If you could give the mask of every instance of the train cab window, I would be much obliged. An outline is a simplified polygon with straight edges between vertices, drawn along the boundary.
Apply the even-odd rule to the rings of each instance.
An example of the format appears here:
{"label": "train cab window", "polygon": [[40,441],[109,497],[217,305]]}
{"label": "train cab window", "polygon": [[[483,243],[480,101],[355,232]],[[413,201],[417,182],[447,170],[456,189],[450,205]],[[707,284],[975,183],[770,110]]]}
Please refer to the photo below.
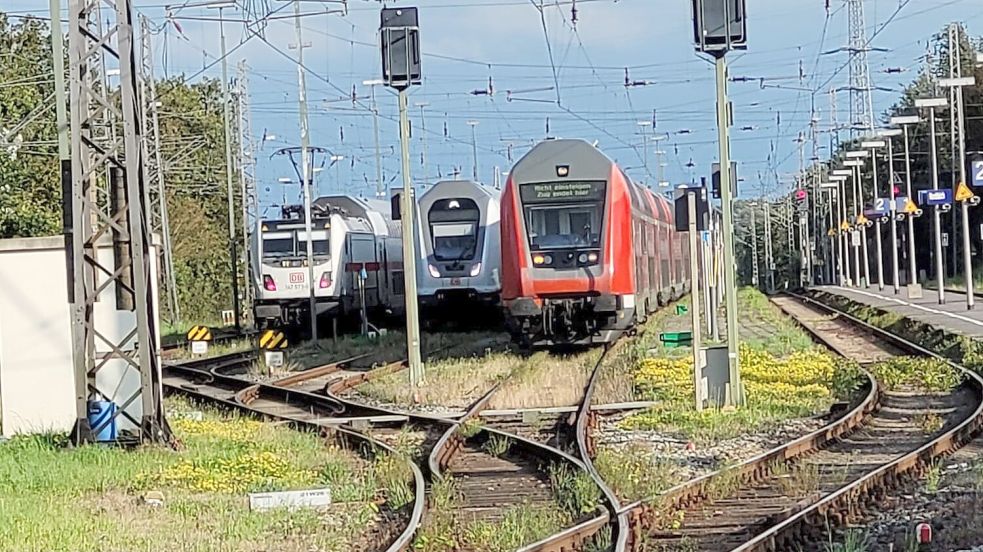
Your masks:
{"label": "train cab window", "polygon": [[435,259],[439,261],[450,261],[473,260],[476,255],[480,217],[480,212],[477,204],[472,200],[465,197],[455,199],[444,199],[436,201],[427,213],[432,241],[431,245]]}
{"label": "train cab window", "polygon": [[262,249],[264,258],[270,258],[292,256],[295,254],[295,250],[294,235],[290,232],[267,232],[263,234]]}
{"label": "train cab window", "polygon": [[603,218],[606,181],[559,181],[553,182],[522,184],[520,190],[530,247],[533,250],[568,248],[599,247],[603,228]]}
{"label": "train cab window", "polygon": [[600,203],[588,206],[540,206],[527,208],[529,238],[531,247],[535,250],[546,248],[571,247],[599,247],[602,215]]}
{"label": "train cab window", "polygon": [[[313,254],[317,256],[330,255],[330,246],[328,230],[315,230],[311,232],[313,236],[312,249]],[[297,231],[297,246],[298,254],[302,255],[306,255],[307,249],[307,233],[302,231]]]}

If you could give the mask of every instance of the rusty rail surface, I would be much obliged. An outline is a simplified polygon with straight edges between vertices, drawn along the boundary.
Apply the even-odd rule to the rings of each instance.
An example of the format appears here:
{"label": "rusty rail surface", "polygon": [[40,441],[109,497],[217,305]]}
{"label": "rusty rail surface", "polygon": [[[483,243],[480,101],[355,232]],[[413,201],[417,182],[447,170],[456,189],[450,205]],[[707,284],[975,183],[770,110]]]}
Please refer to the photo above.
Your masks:
{"label": "rusty rail surface", "polygon": [[[910,474],[921,474],[934,459],[947,455],[968,442],[983,426],[983,401],[980,401],[973,413],[954,427],[916,449],[881,466],[835,491],[804,507],[787,518],[754,537],[732,552],[772,551],[787,550],[803,539],[815,539],[823,521],[832,518],[841,520],[849,518],[861,511],[866,501],[883,493],[883,489],[894,487]],[[977,393],[977,397],[983,397],[983,377],[931,351],[811,298],[789,292],[789,295],[834,315],[841,317],[883,339],[911,352],[940,359],[962,373]]]}

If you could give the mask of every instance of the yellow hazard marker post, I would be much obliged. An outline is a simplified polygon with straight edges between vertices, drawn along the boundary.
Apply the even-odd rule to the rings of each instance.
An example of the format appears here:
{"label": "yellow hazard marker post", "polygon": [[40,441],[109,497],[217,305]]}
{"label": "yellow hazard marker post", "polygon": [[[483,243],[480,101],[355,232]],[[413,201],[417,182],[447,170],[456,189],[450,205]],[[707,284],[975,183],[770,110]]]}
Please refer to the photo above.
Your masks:
{"label": "yellow hazard marker post", "polygon": [[903,211],[906,214],[911,215],[917,213],[918,208],[913,200],[909,198],[905,203]]}
{"label": "yellow hazard marker post", "polygon": [[268,372],[273,370],[271,369],[282,367],[285,363],[285,350],[289,347],[289,342],[284,332],[277,330],[265,330],[260,334],[259,341],[259,348],[264,351],[264,357]]}
{"label": "yellow hazard marker post", "polygon": [[955,201],[961,202],[971,200],[975,195],[969,187],[965,182],[960,182],[957,187],[955,194]]}
{"label": "yellow hazard marker post", "polygon": [[208,344],[213,338],[210,328],[200,325],[194,325],[187,333],[187,338],[191,345],[191,353],[194,355],[199,355],[206,354],[208,350]]}

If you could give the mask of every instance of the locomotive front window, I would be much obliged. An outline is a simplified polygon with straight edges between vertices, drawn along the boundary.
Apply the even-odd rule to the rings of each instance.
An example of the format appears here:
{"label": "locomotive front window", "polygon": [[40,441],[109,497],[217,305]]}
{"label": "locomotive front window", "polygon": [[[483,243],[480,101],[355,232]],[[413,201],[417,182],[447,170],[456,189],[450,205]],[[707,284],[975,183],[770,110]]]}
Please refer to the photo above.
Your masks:
{"label": "locomotive front window", "polygon": [[521,197],[523,203],[530,249],[537,250],[563,248],[592,248],[599,247],[603,225],[604,196],[606,187],[604,181],[586,182],[569,182],[536,183],[521,185]]}
{"label": "locomotive front window", "polygon": [[292,256],[295,251],[293,234],[289,232],[274,232],[272,233],[263,233],[263,258],[274,257]]}
{"label": "locomotive front window", "polygon": [[[312,231],[313,237],[312,250],[314,255],[330,255],[330,247],[327,231]],[[298,253],[301,255],[306,255],[307,247],[307,232],[297,231],[298,247]]]}
{"label": "locomotive front window", "polygon": [[434,258],[439,261],[450,261],[473,260],[476,254],[477,244],[478,224],[480,220],[480,212],[477,205],[473,200],[465,198],[457,199],[444,199],[436,201],[428,212]]}

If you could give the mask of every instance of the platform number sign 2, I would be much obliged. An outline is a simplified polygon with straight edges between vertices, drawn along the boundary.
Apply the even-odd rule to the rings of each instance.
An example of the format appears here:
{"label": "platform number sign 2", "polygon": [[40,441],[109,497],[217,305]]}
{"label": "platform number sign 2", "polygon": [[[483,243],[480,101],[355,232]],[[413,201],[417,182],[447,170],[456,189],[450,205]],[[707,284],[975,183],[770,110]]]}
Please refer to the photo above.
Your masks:
{"label": "platform number sign 2", "polygon": [[983,187],[983,156],[977,156],[971,162],[971,173],[972,185],[975,187]]}

